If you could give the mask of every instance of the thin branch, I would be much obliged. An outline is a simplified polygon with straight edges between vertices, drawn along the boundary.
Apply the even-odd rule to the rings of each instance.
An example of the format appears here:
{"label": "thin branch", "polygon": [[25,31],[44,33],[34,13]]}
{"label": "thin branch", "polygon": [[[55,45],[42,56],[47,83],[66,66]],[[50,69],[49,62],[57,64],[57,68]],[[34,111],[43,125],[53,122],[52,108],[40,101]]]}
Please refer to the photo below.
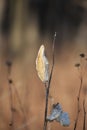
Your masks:
{"label": "thin branch", "polygon": [[56,33],[55,31],[54,37],[52,51],[52,66],[50,75],[49,79],[48,84],[46,84],[45,83],[45,87],[47,85],[46,89],[46,99],[45,110],[44,123],[44,130],[47,130],[47,122],[48,122],[46,118],[47,118],[48,108],[48,100],[50,87],[52,77],[54,65],[54,50],[56,37]]}
{"label": "thin branch", "polygon": [[83,126],[83,130],[86,130],[86,116],[85,103],[85,98],[83,101],[83,109],[84,115]]}
{"label": "thin branch", "polygon": [[78,105],[77,103],[78,106],[77,107],[78,111],[77,109],[77,114],[74,126],[74,130],[76,130],[78,121],[80,110],[80,98],[82,87],[83,82],[83,78],[81,76],[80,81],[80,86],[77,98]]}
{"label": "thin branch", "polygon": [[11,74],[12,64],[12,62],[11,61],[7,61],[6,64],[8,68],[7,72],[8,70],[8,78],[9,88],[10,98],[9,96],[10,101],[10,105],[11,115],[11,119],[9,125],[10,126],[12,127],[12,130],[14,129],[13,124],[14,126],[14,115],[13,106],[13,102],[12,89],[12,80],[9,78]]}
{"label": "thin branch", "polygon": [[[20,107],[21,110],[23,114],[24,118],[23,121],[25,125],[27,122],[27,120],[25,112],[23,106],[22,108],[22,103],[17,90],[13,81],[13,86],[15,87],[13,87],[15,91],[17,97]],[[28,126],[26,124],[26,130],[28,130]]]}
{"label": "thin branch", "polygon": [[[23,109],[20,97],[19,96],[18,92],[12,79],[13,78],[9,78],[11,75],[12,64],[11,61],[9,61],[6,63],[8,67],[8,79],[9,85],[10,99],[10,103],[11,107],[10,105],[11,109],[11,120],[9,124],[11,127],[12,125],[13,127],[14,121],[14,110],[15,110],[13,105],[13,101],[12,88],[13,88],[16,94],[20,107],[21,110],[23,114],[24,118],[23,117],[23,122],[25,125],[27,122],[27,120],[24,109]],[[26,125],[26,130],[28,130],[28,126]],[[12,126],[12,130],[13,130],[13,128]]]}
{"label": "thin branch", "polygon": [[[11,120],[9,124],[9,126],[13,126],[14,122],[14,120],[13,109],[13,105],[12,92],[12,87],[9,83],[9,87],[10,97],[10,103],[11,107],[10,105],[11,113]],[[13,130],[13,128],[11,129]]]}

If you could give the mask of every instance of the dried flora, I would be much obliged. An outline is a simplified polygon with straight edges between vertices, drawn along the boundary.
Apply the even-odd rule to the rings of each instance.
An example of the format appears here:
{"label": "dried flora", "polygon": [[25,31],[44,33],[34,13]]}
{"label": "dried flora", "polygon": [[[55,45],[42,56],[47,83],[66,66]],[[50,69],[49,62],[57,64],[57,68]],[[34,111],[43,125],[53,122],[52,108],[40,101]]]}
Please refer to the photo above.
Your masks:
{"label": "dried flora", "polygon": [[47,117],[48,122],[49,121],[53,121],[57,119],[61,114],[62,112],[62,108],[60,104],[58,102],[57,104],[53,104],[52,110],[50,115],[48,116]]}
{"label": "dried flora", "polygon": [[40,50],[39,48],[38,54],[36,60],[36,67],[37,73],[42,82],[45,83],[46,92],[45,103],[45,110],[44,119],[44,123],[43,130],[47,130],[48,125],[48,121],[50,122],[54,121],[54,120],[58,122],[63,126],[68,126],[70,125],[70,121],[68,113],[64,112],[63,111],[61,105],[59,103],[55,104],[52,104],[52,110],[50,115],[48,116],[47,117],[48,113],[48,105],[49,99],[48,101],[50,90],[50,86],[52,78],[53,71],[54,65],[54,51],[56,36],[56,32],[55,32],[53,41],[52,54],[52,65],[50,73],[49,72],[49,63],[46,56],[45,55],[45,49],[44,45],[41,45]]}
{"label": "dried flora", "polygon": [[79,56],[82,58],[86,57],[85,56],[84,52],[83,54],[82,52]]}
{"label": "dried flora", "polygon": [[75,66],[76,67],[80,67],[80,63],[76,63]]}
{"label": "dried flora", "polygon": [[46,83],[47,81],[48,83],[49,77],[49,63],[47,57],[45,55],[45,49],[44,45],[41,45],[40,50],[39,48],[38,54],[36,60],[36,68],[38,75],[42,82]]}
{"label": "dried flora", "polygon": [[84,116],[83,125],[83,130],[86,130],[86,105],[85,107],[86,102],[86,98],[84,98],[83,103],[83,112]]}
{"label": "dried flora", "polygon": [[58,121],[61,125],[65,127],[70,125],[70,121],[69,114],[66,112],[62,112],[60,116],[58,117],[56,121]]}
{"label": "dried flora", "polygon": [[[77,130],[78,123],[81,110],[80,105],[80,100],[83,87],[84,74],[86,71],[85,72],[86,67],[85,69],[85,64],[84,60],[86,60],[86,58],[82,60],[81,59],[85,57],[85,55],[86,54],[82,53],[78,55],[80,56],[80,63],[75,64],[75,68],[76,66],[78,68],[79,66],[78,73],[79,71],[80,81],[80,85],[77,97],[77,112],[74,126],[74,130]],[[84,117],[83,122],[83,130],[85,130],[86,114],[85,105],[85,100],[87,99],[84,99],[83,104],[83,113]]]}
{"label": "dried flora", "polygon": [[[9,88],[9,93],[10,97],[9,95],[10,103],[10,104],[11,118],[9,124],[9,125],[11,128],[11,130],[14,130],[15,128],[15,113],[18,112],[16,108],[15,107],[13,99],[15,98],[13,98],[14,94],[13,96],[13,90],[15,92],[20,106],[20,110],[22,111],[23,115],[23,123],[26,124],[27,122],[27,120],[24,109],[22,106],[21,99],[19,96],[18,92],[15,86],[15,84],[11,76],[12,71],[12,67],[13,63],[12,60],[7,60],[6,62],[8,74],[8,78]],[[28,126],[26,125],[25,124],[25,129],[28,130]]]}
{"label": "dried flora", "polygon": [[53,104],[53,107],[51,113],[47,118],[48,121],[54,121],[54,120],[58,122],[63,126],[69,126],[70,124],[70,120],[69,116],[67,112],[63,112],[61,105],[58,103],[57,104]]}
{"label": "dried flora", "polygon": [[12,65],[12,61],[11,60],[7,60],[6,62],[8,74],[8,78],[9,88],[9,92],[10,96],[9,97],[10,101],[10,105],[11,117],[9,124],[10,127],[11,125],[11,129],[15,130],[14,129],[14,113],[13,108],[14,106],[13,101],[12,88],[12,83],[13,83],[12,79],[9,79],[9,78],[11,74]]}

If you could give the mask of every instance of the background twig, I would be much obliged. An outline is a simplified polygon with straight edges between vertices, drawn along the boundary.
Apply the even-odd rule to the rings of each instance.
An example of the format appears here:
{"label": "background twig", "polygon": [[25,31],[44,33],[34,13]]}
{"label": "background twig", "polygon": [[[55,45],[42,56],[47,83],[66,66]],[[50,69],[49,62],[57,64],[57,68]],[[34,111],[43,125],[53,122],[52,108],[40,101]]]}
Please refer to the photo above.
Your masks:
{"label": "background twig", "polygon": [[[13,130],[14,126],[13,128],[14,122],[14,110],[15,110],[13,105],[13,101],[12,88],[12,86],[16,94],[20,107],[21,110],[23,114],[24,118],[23,119],[23,123],[25,124],[27,124],[27,120],[24,109],[23,109],[20,97],[19,96],[18,92],[16,88],[12,78],[11,77],[11,73],[12,65],[11,61],[9,61],[6,63],[8,67],[8,77],[9,87],[10,97],[11,111],[11,120],[9,124],[11,127],[12,125],[12,130]],[[26,130],[28,130],[28,126],[26,125]]]}
{"label": "background twig", "polygon": [[74,126],[74,130],[76,130],[78,121],[80,110],[80,96],[82,87],[83,81],[83,79],[81,75],[80,81],[80,85],[79,92],[77,98],[77,103],[78,101],[77,107],[78,111],[77,109],[77,114]]}
{"label": "background twig", "polygon": [[[24,124],[27,124],[27,119],[23,106],[20,98],[17,90],[13,81],[13,86],[15,87],[13,87],[17,97],[20,107],[20,108],[22,112],[24,117],[23,122]],[[26,130],[28,130],[28,126],[26,125]]]}
{"label": "background twig", "polygon": [[84,66],[83,61],[83,60],[85,56],[85,55],[86,54],[82,53],[78,56],[80,56],[80,61],[81,59],[80,64],[76,64],[75,66],[77,67],[80,74],[80,85],[78,94],[77,99],[77,113],[75,122],[74,126],[74,130],[76,130],[79,116],[80,110],[80,97],[83,84],[83,79],[84,75],[83,71],[84,73],[83,68],[83,64]]}
{"label": "background twig", "polygon": [[6,64],[8,68],[7,67],[8,71],[7,69],[8,73],[8,78],[9,88],[10,98],[9,96],[10,100],[10,105],[11,115],[11,119],[9,125],[10,126],[12,127],[12,130],[14,129],[13,124],[14,126],[14,117],[13,106],[13,102],[12,89],[12,80],[10,78],[12,66],[12,62],[11,61],[7,61]]}
{"label": "background twig", "polygon": [[83,102],[83,109],[84,115],[83,126],[83,130],[86,130],[85,125],[86,127],[86,115],[85,104],[85,100],[87,99],[84,99]]}

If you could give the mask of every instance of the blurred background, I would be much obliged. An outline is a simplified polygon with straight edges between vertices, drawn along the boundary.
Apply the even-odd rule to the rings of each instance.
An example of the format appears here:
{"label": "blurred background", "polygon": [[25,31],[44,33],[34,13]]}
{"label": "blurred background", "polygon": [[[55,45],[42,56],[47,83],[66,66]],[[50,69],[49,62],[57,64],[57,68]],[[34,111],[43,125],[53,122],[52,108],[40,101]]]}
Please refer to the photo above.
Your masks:
{"label": "blurred background", "polygon": [[[52,44],[53,40],[54,32],[57,32],[55,47],[55,62],[50,92],[49,107],[51,110],[51,104],[59,102],[62,106],[64,111],[69,112],[71,122],[70,126],[65,128],[56,122],[51,123],[48,124],[49,130],[54,130],[58,129],[63,130],[73,130],[77,112],[77,97],[79,89],[80,83],[78,70],[73,66],[80,61],[79,54],[81,53],[85,53],[87,59],[87,0],[27,0],[0,0],[0,130],[37,130],[35,129],[42,130],[43,128],[44,113],[45,103],[45,89],[44,85],[40,80],[37,75],[35,66],[35,62],[40,45],[44,44],[46,48],[46,54],[48,58],[51,67],[52,64]],[[78,130],[82,130],[83,124],[83,100],[86,95],[87,89],[87,72],[85,73],[82,91],[81,96],[80,106],[81,110],[78,123]],[[14,110],[13,111],[13,117],[14,121],[12,126],[9,124],[11,119],[11,103],[9,86],[8,79],[11,78],[14,84],[11,85],[12,95],[12,101]],[[8,70],[8,66],[6,64],[9,60],[13,63],[9,74]],[[86,64],[85,68],[85,72],[86,72],[87,66]]]}

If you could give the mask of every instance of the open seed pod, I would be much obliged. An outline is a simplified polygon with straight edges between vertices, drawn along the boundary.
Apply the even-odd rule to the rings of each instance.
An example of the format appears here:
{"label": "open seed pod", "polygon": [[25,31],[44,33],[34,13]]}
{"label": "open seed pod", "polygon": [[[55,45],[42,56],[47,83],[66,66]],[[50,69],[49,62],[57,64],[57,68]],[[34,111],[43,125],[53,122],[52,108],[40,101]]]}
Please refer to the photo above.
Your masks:
{"label": "open seed pod", "polygon": [[45,49],[44,45],[41,45],[40,50],[39,48],[38,54],[36,60],[36,68],[38,75],[42,82],[46,83],[47,81],[48,83],[49,77],[49,63],[46,56],[45,55]]}
{"label": "open seed pod", "polygon": [[67,112],[63,112],[61,105],[58,103],[57,104],[53,104],[52,110],[50,115],[48,117],[47,115],[47,120],[50,122],[55,120],[55,121],[59,122],[62,126],[69,126],[70,125],[70,121],[69,114]]}

